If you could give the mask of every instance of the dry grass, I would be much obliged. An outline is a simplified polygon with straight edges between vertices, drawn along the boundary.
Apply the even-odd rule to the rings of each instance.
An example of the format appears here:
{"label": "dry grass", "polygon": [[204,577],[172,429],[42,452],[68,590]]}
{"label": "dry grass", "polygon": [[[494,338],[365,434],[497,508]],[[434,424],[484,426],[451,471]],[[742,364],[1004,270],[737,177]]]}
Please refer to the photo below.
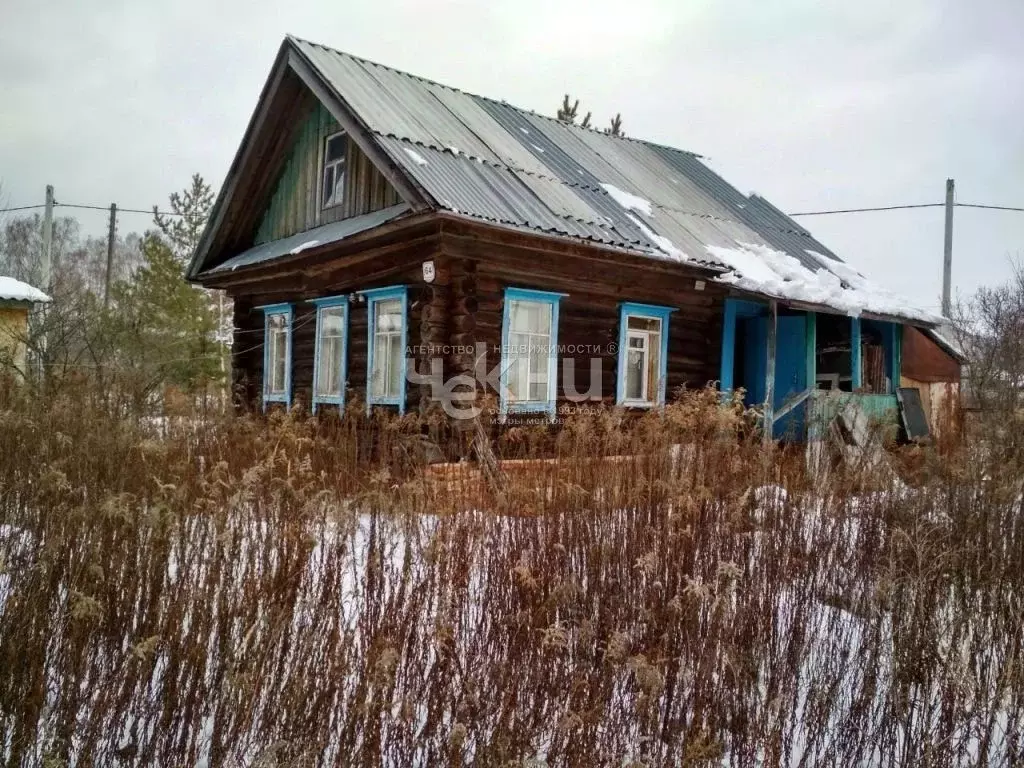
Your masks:
{"label": "dry grass", "polygon": [[559,460],[510,475],[508,494],[482,506],[475,484],[427,483],[418,467],[422,426],[415,419],[370,421],[355,414],[341,424],[274,418],[152,424],[110,417],[83,396],[31,403],[3,390],[0,402],[0,754],[9,765],[519,765],[720,765],[1014,765],[1022,751],[1024,540],[1019,457],[992,462],[973,440],[913,454],[915,486],[881,487],[879,480],[834,473],[825,481],[808,482],[800,457],[765,451],[747,432],[742,413],[718,408],[709,393],[691,395],[665,412],[625,424],[613,411],[573,421],[558,439],[530,429],[508,435],[501,451],[525,460],[552,449]]}

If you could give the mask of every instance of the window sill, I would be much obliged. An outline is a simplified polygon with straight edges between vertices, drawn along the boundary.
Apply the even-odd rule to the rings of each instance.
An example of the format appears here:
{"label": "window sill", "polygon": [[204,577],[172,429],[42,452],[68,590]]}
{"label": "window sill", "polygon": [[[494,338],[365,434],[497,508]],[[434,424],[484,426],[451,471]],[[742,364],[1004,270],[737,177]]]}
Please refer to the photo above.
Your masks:
{"label": "window sill", "polygon": [[627,408],[650,409],[660,407],[661,404],[648,401],[640,401],[626,400],[618,403],[619,406]]}

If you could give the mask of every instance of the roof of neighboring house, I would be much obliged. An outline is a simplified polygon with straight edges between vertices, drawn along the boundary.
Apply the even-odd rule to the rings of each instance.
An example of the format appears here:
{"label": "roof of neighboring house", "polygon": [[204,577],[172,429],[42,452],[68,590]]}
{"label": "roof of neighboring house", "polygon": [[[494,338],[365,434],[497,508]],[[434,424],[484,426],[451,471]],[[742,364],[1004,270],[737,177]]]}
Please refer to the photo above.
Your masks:
{"label": "roof of neighboring house", "polygon": [[9,276],[0,276],[0,301],[6,301],[40,303],[46,303],[51,301],[50,297],[40,290],[26,283]]}
{"label": "roof of neighboring house", "polygon": [[331,111],[346,111],[421,200],[413,207],[438,210],[508,228],[544,233],[718,271],[720,279],[746,291],[857,315],[863,311],[933,324],[937,318],[868,282],[786,214],[757,195],[746,196],[726,182],[694,153],[577,126],[417,77],[307,41],[288,36],[279,55],[303,77]]}

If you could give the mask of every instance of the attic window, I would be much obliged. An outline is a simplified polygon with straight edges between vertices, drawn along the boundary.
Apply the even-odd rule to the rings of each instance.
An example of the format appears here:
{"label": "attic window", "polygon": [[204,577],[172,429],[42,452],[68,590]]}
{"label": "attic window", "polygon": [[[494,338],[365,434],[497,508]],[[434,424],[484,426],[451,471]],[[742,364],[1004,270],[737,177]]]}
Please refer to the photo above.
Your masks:
{"label": "attic window", "polygon": [[344,194],[345,168],[347,149],[347,135],[343,131],[327,137],[325,144],[324,161],[322,207],[327,208],[342,204]]}

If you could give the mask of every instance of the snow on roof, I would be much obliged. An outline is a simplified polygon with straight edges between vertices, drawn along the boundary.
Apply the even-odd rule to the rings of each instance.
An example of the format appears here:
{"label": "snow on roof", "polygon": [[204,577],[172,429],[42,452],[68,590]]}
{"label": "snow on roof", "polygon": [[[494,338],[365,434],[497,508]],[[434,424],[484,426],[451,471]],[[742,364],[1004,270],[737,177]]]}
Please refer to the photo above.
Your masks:
{"label": "snow on roof", "polygon": [[906,299],[875,284],[843,262],[838,262],[808,249],[807,254],[822,264],[819,269],[812,271],[791,256],[768,246],[752,244],[743,244],[737,248],[707,246],[708,252],[716,259],[732,267],[731,271],[714,279],[743,290],[763,294],[781,299],[825,306],[854,317],[864,313],[896,316],[931,324],[940,322],[941,318],[930,312],[912,306]]}
{"label": "snow on roof", "polygon": [[4,276],[0,276],[0,300],[25,302],[46,303],[51,301],[50,297],[38,289],[28,284],[10,277]]}
{"label": "snow on roof", "polygon": [[413,162],[420,166],[424,166],[428,164],[426,159],[422,157],[419,153],[412,149],[408,147],[404,147],[403,149]]}
{"label": "snow on roof", "polygon": [[652,203],[648,200],[628,192],[608,183],[601,183],[601,186],[619,205],[628,210],[634,210],[650,218],[653,218],[652,209]]}

